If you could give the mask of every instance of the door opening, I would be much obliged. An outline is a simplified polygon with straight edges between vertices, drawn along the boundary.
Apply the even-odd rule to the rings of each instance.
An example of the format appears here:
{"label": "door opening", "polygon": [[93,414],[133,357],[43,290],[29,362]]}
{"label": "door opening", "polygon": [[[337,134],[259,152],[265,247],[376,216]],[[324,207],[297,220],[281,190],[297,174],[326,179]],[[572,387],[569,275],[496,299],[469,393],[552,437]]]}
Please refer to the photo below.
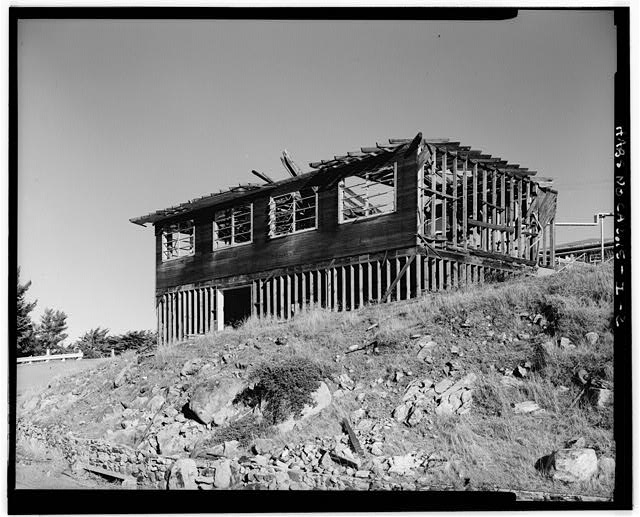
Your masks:
{"label": "door opening", "polygon": [[223,290],[224,302],[224,326],[238,327],[243,321],[251,315],[251,286],[228,289]]}

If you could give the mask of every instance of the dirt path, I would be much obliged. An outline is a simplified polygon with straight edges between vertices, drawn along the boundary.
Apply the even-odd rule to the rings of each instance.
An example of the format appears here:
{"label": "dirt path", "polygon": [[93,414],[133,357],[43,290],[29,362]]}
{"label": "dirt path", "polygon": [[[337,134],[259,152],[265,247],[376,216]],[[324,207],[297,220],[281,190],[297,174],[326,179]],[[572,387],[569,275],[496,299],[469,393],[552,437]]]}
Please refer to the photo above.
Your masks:
{"label": "dirt path", "polygon": [[90,359],[62,361],[54,361],[46,363],[19,364],[17,367],[17,401],[18,405],[28,396],[32,396],[37,392],[47,387],[50,382],[56,377],[72,375],[83,370],[94,368],[106,361],[110,360],[108,357],[103,359]]}

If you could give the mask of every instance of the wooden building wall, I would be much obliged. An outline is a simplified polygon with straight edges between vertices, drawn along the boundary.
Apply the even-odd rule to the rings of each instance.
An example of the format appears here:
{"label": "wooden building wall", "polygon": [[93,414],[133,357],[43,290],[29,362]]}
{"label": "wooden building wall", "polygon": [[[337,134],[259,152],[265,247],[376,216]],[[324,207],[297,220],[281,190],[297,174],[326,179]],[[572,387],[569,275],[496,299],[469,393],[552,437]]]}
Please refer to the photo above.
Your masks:
{"label": "wooden building wall", "polygon": [[214,211],[226,206],[194,212],[185,219],[195,219],[195,255],[162,262],[161,249],[161,223],[156,228],[156,292],[162,292],[169,288],[187,284],[194,284],[231,276],[237,276],[358,255],[414,246],[416,242],[417,168],[415,153],[405,159],[401,153],[397,153],[397,206],[395,212],[353,222],[338,224],[338,189],[336,184],[328,190],[318,189],[318,229],[276,238],[269,238],[269,197],[297,190],[301,182],[288,182],[253,198],[253,243],[212,251],[212,223]]}

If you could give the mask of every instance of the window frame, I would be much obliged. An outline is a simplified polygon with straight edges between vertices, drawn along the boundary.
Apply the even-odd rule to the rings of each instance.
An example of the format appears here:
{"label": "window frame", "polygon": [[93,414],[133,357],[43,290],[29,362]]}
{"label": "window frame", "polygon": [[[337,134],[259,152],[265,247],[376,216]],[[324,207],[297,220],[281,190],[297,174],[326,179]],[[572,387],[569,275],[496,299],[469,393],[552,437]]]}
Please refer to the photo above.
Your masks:
{"label": "window frame", "polygon": [[[369,214],[369,215],[346,219],[344,217],[344,178],[349,177],[358,176],[354,174],[342,178],[338,184],[338,224],[347,224],[392,214],[397,212],[398,208],[397,202],[398,192],[398,185],[397,181],[398,177],[397,169],[398,169],[396,160],[393,164],[393,176],[394,180],[393,193],[393,209],[385,212]],[[367,179],[364,181],[371,181]]]}
{"label": "window frame", "polygon": [[[252,244],[254,239],[253,216],[253,202],[241,205],[233,206],[227,209],[222,209],[214,211],[212,222],[212,251],[215,252],[221,250]],[[235,227],[234,223],[235,219],[235,215],[234,210],[247,206],[249,207],[250,219],[250,240],[248,241],[237,243],[235,242]],[[231,210],[231,233],[232,243],[224,246],[217,246],[218,241],[217,236],[217,231],[216,214],[225,210]]]}
{"label": "window frame", "polygon": [[[161,232],[161,262],[163,263],[194,256],[196,247],[195,242],[195,233],[196,227],[194,219],[189,219],[182,221],[175,222],[167,225],[163,225]],[[191,244],[189,253],[180,255],[167,257],[167,235],[170,234],[174,235],[183,233],[184,229],[193,229],[192,233],[190,237]],[[179,243],[187,239],[183,237],[175,240],[174,242]],[[173,231],[169,229],[177,227],[177,229]],[[173,248],[180,250],[179,246],[178,248]]]}
{"label": "window frame", "polygon": [[[314,219],[314,227],[306,228],[299,230],[294,230],[286,233],[276,234],[273,233],[275,228],[275,212],[273,212],[275,205],[275,200],[287,196],[297,193],[301,195],[301,190],[295,190],[275,196],[270,196],[269,202],[268,225],[268,235],[269,239],[275,239],[316,230],[318,229],[318,188],[314,186],[311,187],[314,193],[315,208]],[[295,207],[293,213],[293,225],[295,226]],[[309,195],[306,199],[310,199]]]}

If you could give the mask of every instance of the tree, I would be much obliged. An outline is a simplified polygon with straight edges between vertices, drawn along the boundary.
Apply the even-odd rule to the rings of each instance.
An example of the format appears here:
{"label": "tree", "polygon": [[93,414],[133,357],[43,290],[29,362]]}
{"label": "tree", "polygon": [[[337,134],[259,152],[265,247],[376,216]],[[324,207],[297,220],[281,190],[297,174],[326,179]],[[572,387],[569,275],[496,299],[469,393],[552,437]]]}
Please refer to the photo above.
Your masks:
{"label": "tree", "polygon": [[110,329],[102,329],[99,327],[88,331],[76,342],[74,347],[79,349],[83,352],[83,356],[87,358],[98,358],[108,355],[107,350],[110,354],[110,345],[112,338],[108,334]]}
{"label": "tree", "polygon": [[17,279],[17,331],[16,335],[17,339],[17,350],[18,356],[32,355],[38,347],[35,336],[33,323],[30,314],[37,304],[37,300],[30,303],[26,301],[25,296],[27,291],[31,285],[31,280],[22,286],[20,283],[20,268],[18,268]]}
{"label": "tree", "polygon": [[41,317],[41,321],[36,330],[36,336],[40,346],[44,349],[54,349],[59,347],[61,342],[67,338],[67,334],[63,332],[67,331],[67,325],[66,321],[67,315],[62,311],[47,308]]}

